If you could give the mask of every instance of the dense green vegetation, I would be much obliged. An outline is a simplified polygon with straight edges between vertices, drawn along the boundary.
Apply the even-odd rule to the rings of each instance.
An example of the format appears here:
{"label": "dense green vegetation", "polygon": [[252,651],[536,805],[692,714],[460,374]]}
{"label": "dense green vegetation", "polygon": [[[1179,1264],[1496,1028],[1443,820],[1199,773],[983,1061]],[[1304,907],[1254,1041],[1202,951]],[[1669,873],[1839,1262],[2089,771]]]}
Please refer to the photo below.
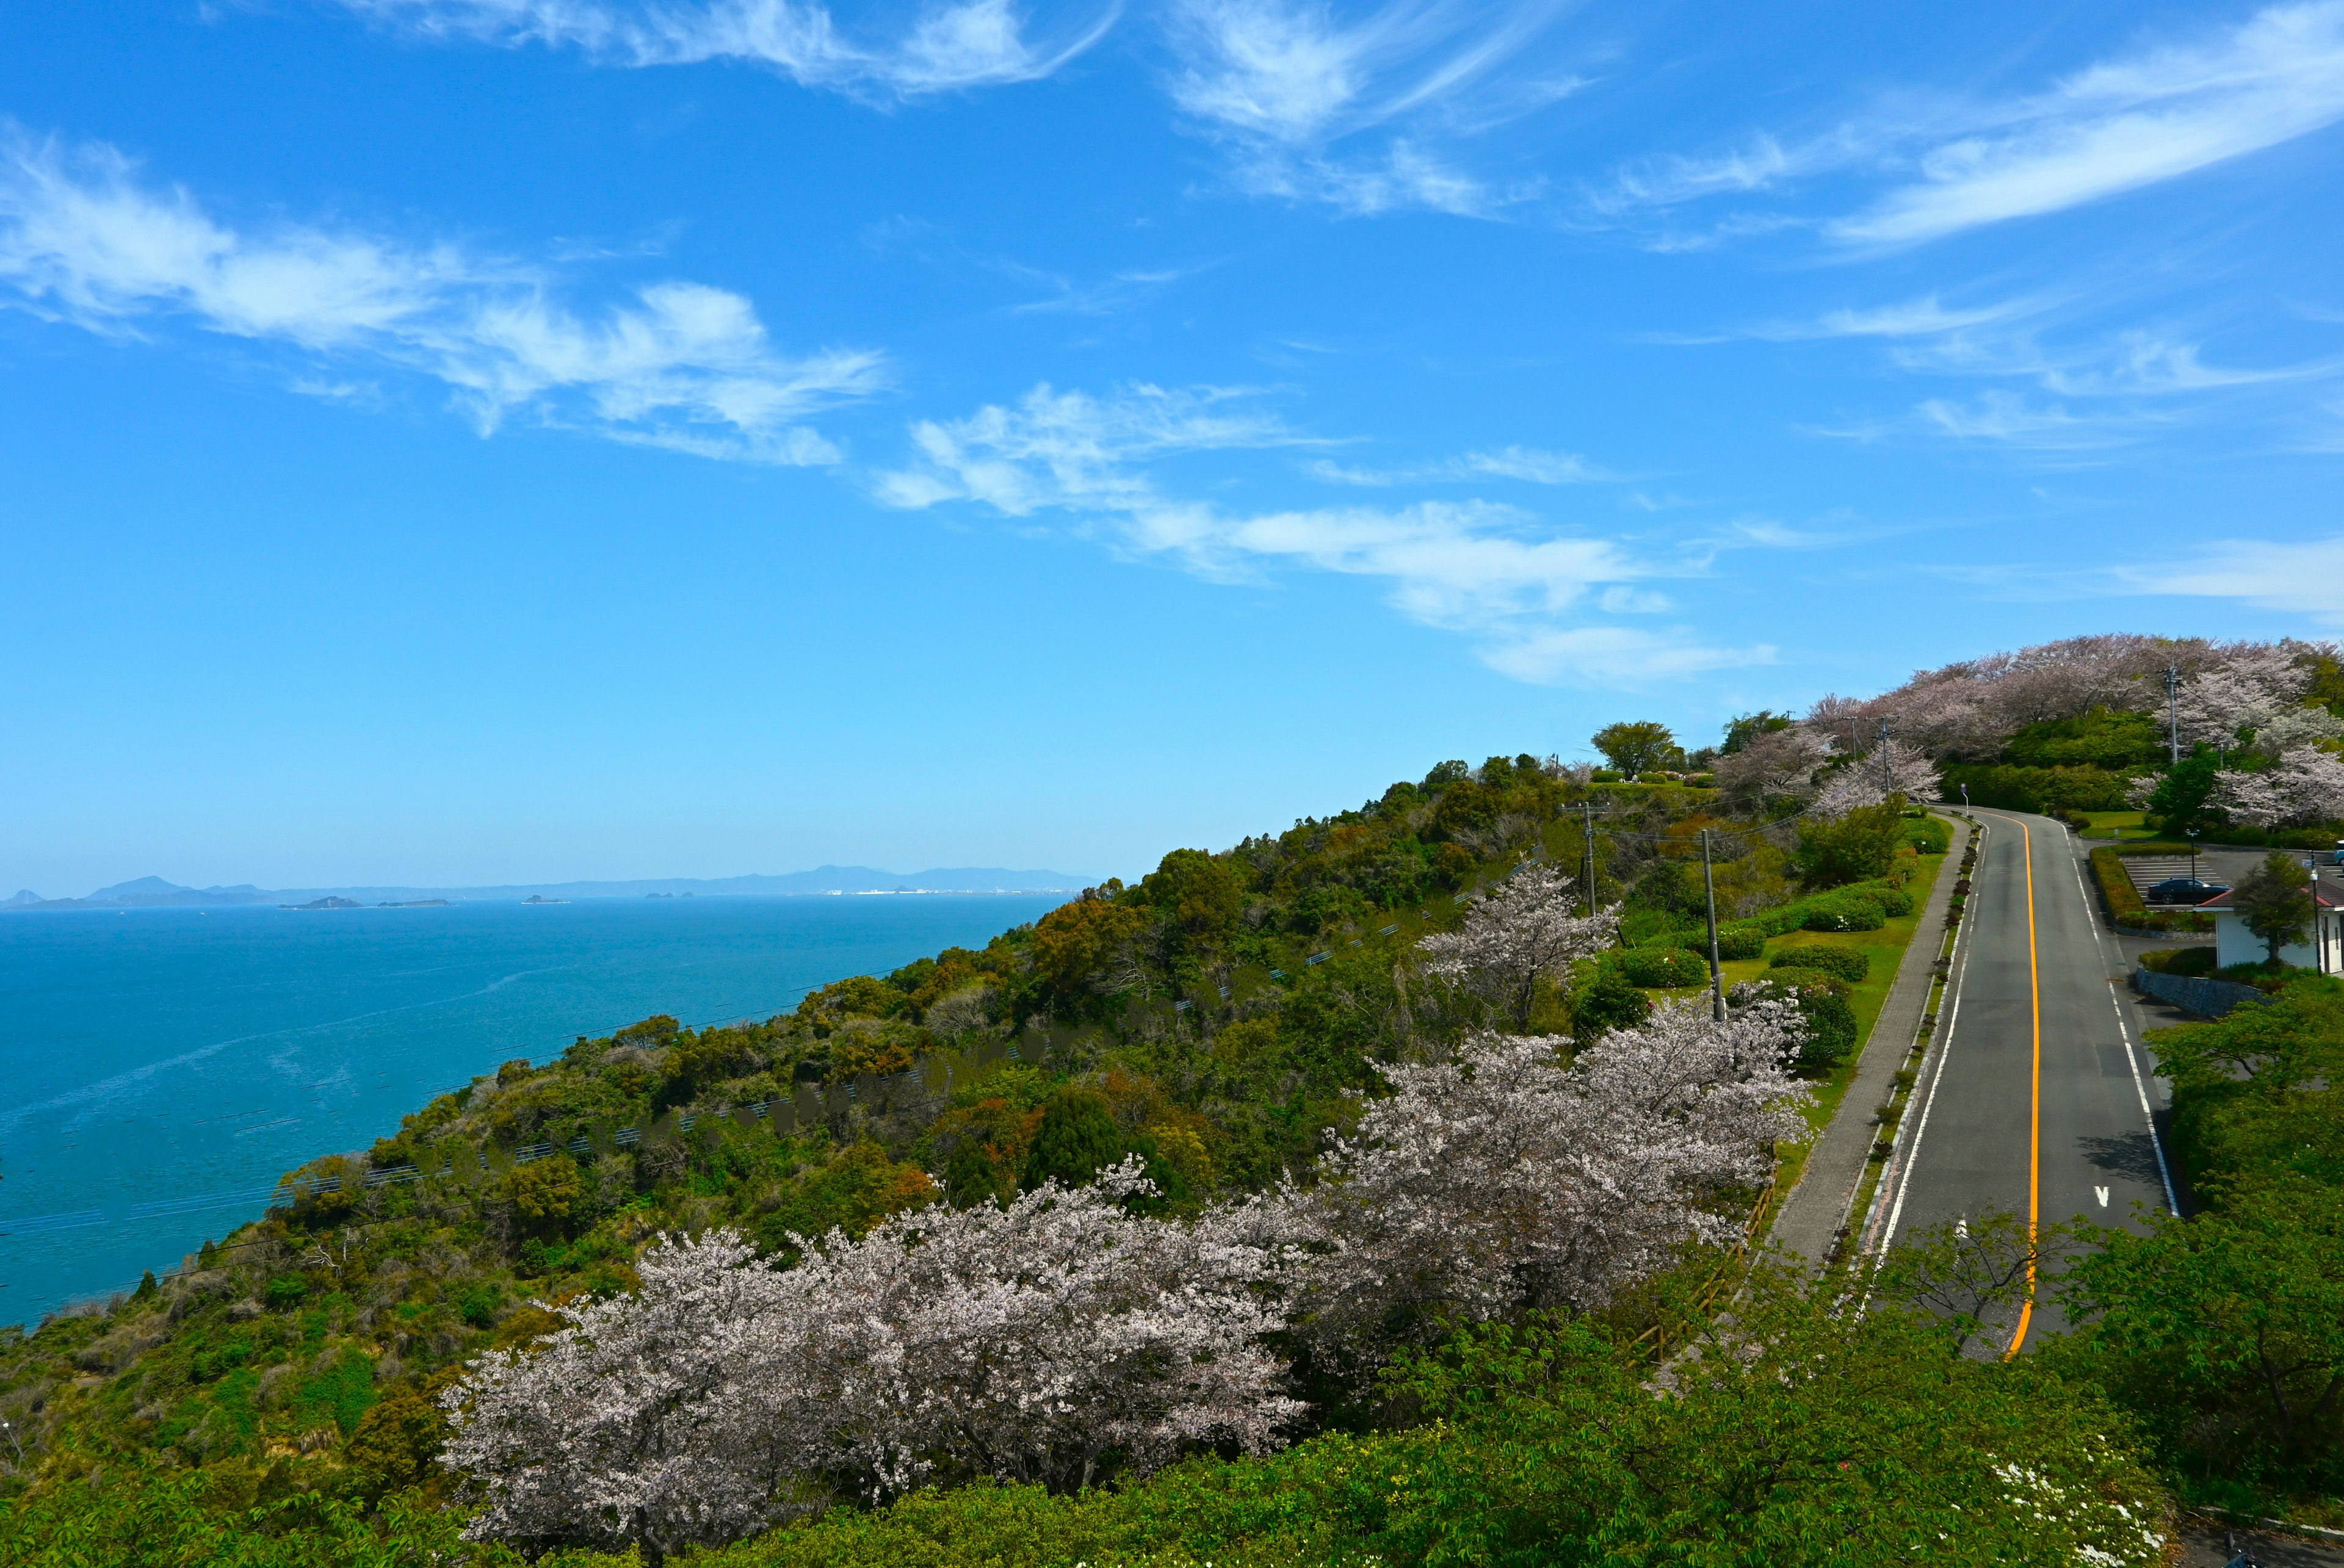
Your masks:
{"label": "dense green vegetation", "polygon": [[2162,1073],[2174,1082],[2174,1147],[2200,1209],[2189,1219],[2152,1219],[2145,1235],[2108,1229],[2086,1234],[2093,1248],[2071,1265],[2061,1288],[2069,1311],[2083,1326],[2049,1352],[2066,1375],[2091,1381],[2128,1408],[2187,1494],[2261,1512],[2287,1507],[2334,1524],[2344,1491],[2344,983],[2296,970],[2276,995],[2210,1022],[2183,1025],[2149,1037]]}
{"label": "dense green vegetation", "polygon": [[1995,762],[1954,764],[1944,769],[1946,797],[1958,802],[1966,784],[1973,804],[2057,814],[2126,809],[2131,780],[2156,771],[2168,760],[2168,741],[2155,717],[2139,712],[2095,708],[2081,716],[2027,723],[2008,740]]}
{"label": "dense green vegetation", "polygon": [[[432,1398],[482,1349],[525,1344],[553,1323],[537,1302],[628,1289],[637,1251],[656,1233],[731,1223],[787,1258],[793,1234],[863,1229],[911,1206],[985,1201],[1139,1156],[1172,1212],[1279,1180],[1349,1120],[1376,1063],[1422,1056],[1482,1022],[1481,1003],[1425,981],[1406,949],[1528,855],[1581,866],[1580,804],[1599,810],[1598,876],[1622,905],[1622,946],[1531,1001],[1532,1027],[1582,1036],[1642,1017],[1650,988],[1707,984],[1699,833],[1749,824],[1713,791],[1678,784],[1603,785],[1525,758],[1444,766],[1359,808],[1216,854],[1177,850],[1135,887],[1110,884],[995,942],[823,987],[787,1017],[696,1032],[658,1017],[541,1064],[515,1062],[421,1109],[369,1151],[304,1168],[346,1178],[205,1249],[194,1270],[0,1344],[0,1411],[25,1448],[0,1491],[0,1558],[40,1564],[508,1563],[505,1549],[466,1544],[434,1456],[445,1429]],[[1318,1386],[1316,1427],[1266,1460],[1202,1453],[1147,1481],[1062,1494],[993,1483],[913,1493],[880,1509],[842,1507],[709,1555],[729,1564],[1389,1563],[2027,1562],[2152,1561],[2167,1503],[2139,1443],[2187,1485],[2214,1484],[2247,1443],[2265,1492],[2329,1486],[2333,1451],[2316,1418],[2273,1436],[2235,1367],[2145,1381],[2164,1324],[2138,1281],[2177,1291],[2197,1277],[2123,1249],[2107,1252],[2085,1332],[2053,1354],[2010,1365],[1965,1353],[1960,1327],[1896,1280],[1865,1314],[1839,1312],[1837,1280],[1811,1285],[1700,1249],[1599,1314],[1482,1325],[1388,1367],[1370,1396]],[[1886,983],[1857,942],[1912,912],[1915,855],[1943,853],[1942,824],[1864,809],[1799,835],[1717,838],[1721,948],[1748,982],[1798,998],[1814,1025],[1803,1068],[1829,1074],[1859,1037],[1852,995]],[[2234,1091],[2203,1073],[2190,1150],[2208,1168],[2295,1157],[2318,1070],[2290,1067]],[[2238,1199],[2224,1221],[2248,1240],[2195,1250],[2229,1259],[2276,1225],[2326,1279],[2319,1209]],[[986,1060],[937,1104],[884,1105],[867,1087],[926,1058]],[[818,1087],[830,1111],[787,1132],[717,1112]],[[365,1171],[441,1168],[464,1174],[365,1187]],[[2343,1147],[2296,1171],[2287,1179],[2336,1181]],[[651,1129],[640,1145],[611,1146],[616,1126]],[[1711,1315],[1728,1285],[1742,1291],[1731,1320]],[[2325,1307],[2293,1303],[2290,1333]]]}
{"label": "dense green vegetation", "polygon": [[[859,1233],[889,1214],[936,1200],[970,1204],[1140,1155],[1171,1210],[1266,1186],[1308,1161],[1375,1081],[1370,1065],[1434,1049],[1482,1021],[1482,1003],[1413,975],[1407,949],[1528,855],[1582,865],[1581,804],[1597,811],[1596,875],[1660,970],[1627,977],[1609,960],[1571,990],[1546,985],[1531,1001],[1534,1027],[1581,1034],[1642,1016],[1645,986],[1707,983],[1699,832],[1749,825],[1709,789],[1672,783],[1609,786],[1527,756],[1446,764],[1359,807],[1216,853],[1177,850],[1134,886],[1111,883],[991,943],[823,986],[781,1017],[696,1031],[656,1017],[540,1063],[515,1061],[422,1108],[363,1154],[322,1158],[297,1174],[339,1179],[204,1248],[190,1268],[105,1307],[0,1333],[0,1417],[24,1454],[0,1454],[15,1530],[45,1543],[128,1509],[136,1539],[180,1532],[179,1557],[228,1560],[217,1532],[250,1509],[275,1520],[261,1534],[319,1545],[387,1500],[440,1496],[438,1392],[481,1350],[525,1344],[553,1321],[537,1303],[627,1290],[636,1252],[656,1233],[731,1224],[787,1257],[793,1234]],[[1730,955],[1756,960],[1770,933],[1873,929],[1911,902],[1899,886],[1925,824],[1876,813],[1861,856],[1804,863],[1764,836],[1721,835],[1714,874]],[[935,1103],[839,1102],[844,1089],[952,1056],[1002,1058]],[[716,1112],[828,1089],[827,1111],[778,1136],[770,1123]],[[1853,1015],[1823,1030],[1826,1058],[1853,1046]],[[1804,987],[1827,1011],[1836,982],[1810,971]],[[646,1128],[640,1144],[613,1145],[620,1127]],[[366,1183],[413,1167],[426,1179]]]}

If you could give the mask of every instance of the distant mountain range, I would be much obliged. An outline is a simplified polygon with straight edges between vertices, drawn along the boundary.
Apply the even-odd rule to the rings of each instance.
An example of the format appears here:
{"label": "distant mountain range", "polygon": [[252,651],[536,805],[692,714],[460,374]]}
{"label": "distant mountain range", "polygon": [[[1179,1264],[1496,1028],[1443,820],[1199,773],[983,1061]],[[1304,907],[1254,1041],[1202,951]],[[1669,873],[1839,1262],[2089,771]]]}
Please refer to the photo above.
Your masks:
{"label": "distant mountain range", "polygon": [[1099,879],[1055,871],[968,867],[897,873],[863,866],[825,865],[809,871],[714,879],[686,878],[460,887],[350,886],[267,890],[249,885],[191,888],[151,875],[99,889],[81,898],[45,898],[27,888],[0,902],[0,911],[317,905],[321,907],[446,901],[450,903],[643,897],[812,895],[859,894],[1076,892]]}

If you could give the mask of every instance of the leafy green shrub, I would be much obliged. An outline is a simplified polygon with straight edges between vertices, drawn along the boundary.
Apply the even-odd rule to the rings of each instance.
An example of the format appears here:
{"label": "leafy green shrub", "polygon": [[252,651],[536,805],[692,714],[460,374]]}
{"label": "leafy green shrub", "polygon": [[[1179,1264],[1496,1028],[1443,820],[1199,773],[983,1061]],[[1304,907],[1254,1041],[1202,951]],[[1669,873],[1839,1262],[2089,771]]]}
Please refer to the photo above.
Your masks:
{"label": "leafy green shrub", "polygon": [[1705,984],[1709,976],[1705,958],[1683,948],[1639,948],[1620,950],[1616,961],[1618,969],[1633,984],[1641,987],[1678,988]]}
{"label": "leafy green shrub", "polygon": [[1608,1029],[1632,1027],[1643,1022],[1652,1011],[1652,1002],[1614,964],[1600,966],[1591,979],[1574,993],[1571,999],[1573,1035],[1582,1045],[1601,1037]]}
{"label": "leafy green shrub", "polygon": [[1807,1030],[1796,1060],[1797,1070],[1808,1076],[1823,1076],[1847,1058],[1857,1046],[1858,1026],[1846,986],[1836,978],[1793,969],[1735,986],[1732,996],[1736,1006],[1753,1001],[1789,1002],[1799,1008]]}
{"label": "leafy green shrub", "polygon": [[1949,852],[1951,842],[1951,825],[1942,819],[1926,814],[1904,819],[1904,840],[1919,853],[1926,855],[1942,855]]}
{"label": "leafy green shrub", "polygon": [[301,1275],[286,1274],[274,1277],[268,1281],[264,1292],[265,1300],[272,1310],[285,1310],[298,1305],[308,1294],[308,1282]]}
{"label": "leafy green shrub", "polygon": [[1851,984],[1864,981],[1868,976],[1870,958],[1867,954],[1857,949],[1808,946],[1790,948],[1777,953],[1770,959],[1770,967],[1775,969],[1807,969],[1818,971]]}
{"label": "leafy green shrub", "polygon": [[1799,829],[1799,845],[1792,858],[1802,882],[1811,888],[1826,889],[1884,876],[1892,868],[1905,835],[1900,807],[1894,803],[1852,810],[1834,820],[1803,822]]}
{"label": "leafy green shrub", "polygon": [[2140,966],[2151,972],[2178,976],[2209,976],[2214,972],[2217,949],[2213,946],[2197,945],[2184,947],[2148,951],[2141,954],[2137,961]]}
{"label": "leafy green shrub", "polygon": [[1623,782],[1624,774],[1619,771],[1612,769],[1593,769],[1591,774],[1591,782],[1598,784],[1612,784]]}
{"label": "leafy green shrub", "polygon": [[2127,810],[2131,776],[2094,766],[2061,766],[2041,767],[1954,764],[1942,772],[1946,800],[1960,802],[1963,784],[1968,785],[1970,804],[2020,811],[2050,814]]}
{"label": "leafy green shrub", "polygon": [[2118,926],[2162,933],[2210,932],[2215,928],[2214,916],[2189,908],[2148,908],[2127,873],[2123,858],[2115,847],[2104,846],[2091,851],[2090,861],[2111,923]]}
{"label": "leafy green shrub", "polygon": [[1754,924],[1738,923],[1721,924],[1718,933],[1719,957],[1723,960],[1745,960],[1761,956],[1764,952],[1765,932]]}
{"label": "leafy green shrub", "polygon": [[464,1322],[474,1328],[485,1330],[494,1326],[497,1311],[501,1302],[501,1293],[494,1285],[481,1284],[468,1290],[460,1297],[457,1304],[459,1315]]}
{"label": "leafy green shrub", "polygon": [[1807,901],[1803,925],[1804,929],[1821,932],[1844,932],[1878,930],[1885,925],[1885,912],[1881,902],[1872,897],[1849,895]]}

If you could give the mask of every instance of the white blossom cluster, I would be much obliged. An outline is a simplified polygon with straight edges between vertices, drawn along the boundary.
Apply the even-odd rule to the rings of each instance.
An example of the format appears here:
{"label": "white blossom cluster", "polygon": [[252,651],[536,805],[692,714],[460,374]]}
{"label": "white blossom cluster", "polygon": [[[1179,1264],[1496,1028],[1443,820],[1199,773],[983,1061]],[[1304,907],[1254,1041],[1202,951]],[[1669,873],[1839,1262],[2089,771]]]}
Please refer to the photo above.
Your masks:
{"label": "white blossom cluster", "polygon": [[[1151,1189],[1135,1158],[1076,1191],[1050,1183],[1007,1204],[902,1214],[861,1238],[796,1239],[803,1260],[776,1268],[729,1230],[656,1245],[642,1257],[633,1295],[558,1308],[566,1326],[524,1351],[487,1354],[444,1399],[454,1433],[442,1456],[480,1507],[474,1538],[642,1549],[651,1557],[740,1538],[846,1490],[874,1496],[975,1475],[1079,1487],[1111,1459],[1141,1474],[1204,1442],[1268,1452],[1301,1411],[1270,1337],[1288,1330],[1355,1370],[1450,1317],[1479,1320],[1529,1306],[1596,1306],[1691,1241],[1731,1239],[1739,1224],[1720,1196],[1766,1179],[1776,1141],[1803,1136],[1804,1088],[1789,1075],[1801,1028],[1794,1008],[1757,1002],[1722,1024],[1691,1003],[1673,1002],[1570,1056],[1568,1040],[1481,1032],[1442,1061],[1380,1067],[1391,1093],[1365,1103],[1353,1135],[1335,1140],[1307,1179],[1187,1220],[1141,1217],[1125,1200]],[[1532,865],[1478,907],[1433,960],[1509,997],[1609,942],[1612,917],[1570,915],[1571,879]]]}
{"label": "white blossom cluster", "polygon": [[1564,979],[1574,963],[1612,946],[1617,939],[1617,914],[1607,910],[1582,916],[1573,914],[1574,879],[1549,865],[1522,865],[1484,899],[1470,907],[1459,930],[1426,936],[1419,945],[1427,974],[1460,983],[1480,993],[1518,1028],[1527,1028],[1539,979]]}
{"label": "white blossom cluster", "polygon": [[2307,746],[2282,754],[2272,765],[2258,773],[2228,769],[2218,774],[2207,804],[2225,812],[2232,821],[2263,829],[2344,819],[2344,760],[2330,753]]}
{"label": "white blossom cluster", "polygon": [[875,1494],[971,1473],[1073,1486],[1087,1481],[1110,1450],[1143,1474],[1191,1443],[1227,1439],[1249,1453],[1268,1451],[1301,1406],[1282,1391],[1287,1369],[1261,1343],[1281,1322],[1271,1291],[1283,1259],[1258,1239],[1259,1217],[1240,1207],[1188,1225],[1136,1217],[1122,1200],[1148,1187],[1135,1159],[1080,1190],[1047,1184],[1008,1205],[898,1216],[855,1241],[834,1230],[786,1271],[763,1261],[732,1231],[657,1243],[641,1260],[642,1290],[614,1300],[559,1308],[569,1325],[525,1352],[490,1352],[444,1398],[455,1432],[442,1457],[482,1505],[474,1538],[619,1547],[634,1541],[659,1553],[736,1539],[812,1505],[836,1482]]}
{"label": "white blossom cluster", "polygon": [[1787,1071],[1801,1036],[1797,1010],[1779,1002],[1754,1003],[1718,1024],[1702,1004],[1664,1001],[1641,1027],[1612,1032],[1568,1060],[1569,1040],[1484,1034],[1470,1039],[1450,1062],[1379,1068],[1393,1092],[1367,1105],[1353,1136],[1335,1141],[1313,1183],[1280,1195],[1297,1222],[1294,1235],[1320,1249],[1298,1283],[1298,1327],[1340,1361],[1361,1364],[1389,1349],[1386,1335],[1450,1315],[1480,1320],[1522,1306],[1595,1307],[1687,1243],[1733,1239],[1741,1219],[1711,1206],[1723,1189],[1760,1185],[1772,1170],[1775,1142],[1805,1136],[1798,1109],[1809,1094]]}
{"label": "white blossom cluster", "polygon": [[2251,732],[2254,749],[2274,758],[2316,741],[2344,735],[2344,724],[2323,708],[2305,706],[2311,676],[2300,655],[2307,650],[2298,643],[2244,647],[2206,668],[2179,688],[2172,707],[2184,753],[2198,744],[2238,749],[2242,732]]}
{"label": "white blossom cluster", "polygon": [[2098,635],[2065,640],[1918,673],[1904,685],[1864,702],[1830,695],[1817,703],[1805,721],[1844,754],[1874,744],[1881,720],[1888,720],[1894,733],[1938,758],[1988,760],[2017,729],[2034,722],[2076,717],[2095,707],[2162,710],[2165,670],[2177,663],[2185,674],[2217,662],[2226,652],[2202,642],[2180,642],[2135,635]]}
{"label": "white blossom cluster", "polygon": [[1810,808],[1810,815],[1833,820],[1851,811],[1882,804],[1893,795],[1903,795],[1907,801],[1925,802],[1938,800],[1943,788],[1940,772],[1925,752],[1893,737],[1826,775]]}
{"label": "white blossom cluster", "polygon": [[2076,1560],[2096,1568],[2120,1568],[2127,1564],[2148,1565],[2165,1562],[2167,1541],[2145,1506],[2138,1509],[2117,1500],[2110,1481],[2118,1457],[2103,1438],[2086,1444],[2084,1452],[2072,1457],[2066,1477],[2010,1461],[1995,1464],[1993,1473],[2012,1489],[2001,1499],[2017,1518],[2032,1516],[2050,1540],[2065,1536],[2072,1543]]}

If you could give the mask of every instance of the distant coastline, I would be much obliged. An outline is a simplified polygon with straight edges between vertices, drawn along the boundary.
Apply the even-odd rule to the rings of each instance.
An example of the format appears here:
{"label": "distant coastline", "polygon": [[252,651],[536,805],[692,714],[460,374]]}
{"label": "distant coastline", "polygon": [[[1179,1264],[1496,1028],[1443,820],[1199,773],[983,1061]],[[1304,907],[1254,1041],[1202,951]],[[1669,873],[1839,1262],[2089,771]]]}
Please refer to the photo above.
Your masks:
{"label": "distant coastline", "polygon": [[359,908],[414,908],[483,903],[559,903],[603,898],[689,898],[692,897],[1073,894],[1103,879],[1055,871],[985,867],[935,868],[906,874],[864,866],[824,865],[812,870],[779,875],[755,874],[720,879],[674,878],[459,887],[351,886],[265,889],[250,885],[194,888],[151,876],[99,889],[83,897],[46,898],[28,888],[0,903],[0,913],[105,909],[269,907],[305,912]]}

